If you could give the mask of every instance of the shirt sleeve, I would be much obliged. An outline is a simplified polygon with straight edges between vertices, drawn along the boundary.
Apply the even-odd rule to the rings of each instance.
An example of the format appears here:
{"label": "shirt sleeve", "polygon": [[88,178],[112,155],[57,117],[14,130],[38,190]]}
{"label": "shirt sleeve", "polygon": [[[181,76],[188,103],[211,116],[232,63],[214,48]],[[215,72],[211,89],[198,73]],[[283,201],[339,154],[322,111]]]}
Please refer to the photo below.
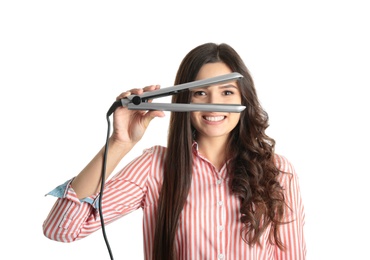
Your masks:
{"label": "shirt sleeve", "polygon": [[298,177],[292,164],[284,157],[280,157],[279,160],[280,168],[283,172],[281,182],[285,192],[285,197],[288,208],[286,209],[285,220],[287,223],[280,226],[280,233],[281,239],[286,248],[283,251],[276,247],[276,259],[283,260],[302,260],[306,259],[306,245],[304,236],[305,214],[300,189]]}
{"label": "shirt sleeve", "polygon": [[[63,242],[72,242],[83,238],[101,228],[101,222],[99,214],[98,205],[99,193],[90,197],[79,200],[75,192],[70,184],[73,179],[57,187],[46,195],[57,196],[57,199],[49,214],[43,224],[43,231],[45,236],[52,240]],[[104,218],[104,223],[108,224],[129,213],[141,207],[146,191],[146,182],[148,174],[151,170],[152,158],[152,150],[148,149],[140,156],[127,165],[118,173],[106,182],[102,198],[102,211]]]}

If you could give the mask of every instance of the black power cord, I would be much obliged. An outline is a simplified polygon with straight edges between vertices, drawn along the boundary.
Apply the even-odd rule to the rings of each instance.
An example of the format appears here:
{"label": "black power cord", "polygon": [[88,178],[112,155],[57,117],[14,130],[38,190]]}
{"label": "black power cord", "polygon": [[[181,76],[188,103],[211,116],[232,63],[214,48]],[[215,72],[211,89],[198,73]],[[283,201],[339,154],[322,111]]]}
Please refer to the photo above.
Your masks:
{"label": "black power cord", "polygon": [[115,101],[108,111],[106,115],[107,122],[108,124],[106,140],[102,167],[101,182],[100,195],[98,200],[99,206],[99,213],[100,217],[103,236],[110,256],[110,259],[112,260],[114,259],[105,230],[105,226],[102,209],[102,201],[105,182],[106,169],[106,165],[108,150],[108,145],[110,134],[110,129],[111,125],[109,117],[115,110],[117,108],[122,105],[120,101]]}

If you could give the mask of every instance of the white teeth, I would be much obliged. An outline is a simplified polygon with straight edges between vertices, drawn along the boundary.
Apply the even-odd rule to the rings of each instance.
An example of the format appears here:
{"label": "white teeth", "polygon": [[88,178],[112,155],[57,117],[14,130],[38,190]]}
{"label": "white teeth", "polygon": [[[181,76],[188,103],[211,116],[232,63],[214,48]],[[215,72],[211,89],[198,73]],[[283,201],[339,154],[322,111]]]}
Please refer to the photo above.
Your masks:
{"label": "white teeth", "polygon": [[217,116],[215,117],[206,117],[204,118],[208,121],[214,121],[214,122],[223,120],[225,117],[223,116]]}

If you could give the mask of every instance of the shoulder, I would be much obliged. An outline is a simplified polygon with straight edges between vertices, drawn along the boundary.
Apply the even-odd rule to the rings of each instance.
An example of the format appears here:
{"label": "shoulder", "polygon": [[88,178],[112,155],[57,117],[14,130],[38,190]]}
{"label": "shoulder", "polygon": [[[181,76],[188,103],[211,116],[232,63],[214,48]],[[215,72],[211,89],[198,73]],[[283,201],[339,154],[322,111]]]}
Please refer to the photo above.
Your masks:
{"label": "shoulder", "polygon": [[284,197],[286,204],[290,210],[287,214],[288,219],[301,219],[301,223],[304,222],[304,208],[300,190],[299,177],[292,163],[285,157],[281,155],[275,155],[275,162],[280,172],[277,177],[277,179],[282,187],[284,193]]}
{"label": "shoulder", "polygon": [[153,146],[149,148],[144,149],[143,152],[144,156],[146,153],[146,155],[155,156],[164,156],[166,154],[167,148],[163,146],[158,145],[154,145],[156,146]]}
{"label": "shoulder", "polygon": [[165,157],[166,148],[162,146],[152,146],[152,147],[144,149],[141,154],[126,164],[123,168],[118,174],[114,176],[114,179],[127,181],[131,183],[135,183],[138,187],[144,187],[148,185],[147,181],[154,179],[161,179],[161,172],[163,168]]}
{"label": "shoulder", "polygon": [[167,148],[163,146],[157,145],[156,145],[149,148],[144,149],[141,156],[139,157],[140,161],[144,161],[147,166],[148,170],[151,169],[156,171],[157,173],[159,169],[163,169],[166,156]]}
{"label": "shoulder", "polygon": [[[143,149],[141,154],[137,156],[133,159],[128,162],[123,168],[118,176],[120,177],[125,176],[123,177],[128,178],[127,176],[134,176],[138,175],[143,176],[149,174],[153,168],[153,167],[157,168],[163,166],[166,152],[166,148],[162,146],[151,146],[153,147]],[[135,177],[129,177],[130,179]]]}
{"label": "shoulder", "polygon": [[278,169],[280,172],[279,176],[278,174],[278,179],[282,186],[286,188],[288,188],[292,185],[296,186],[297,183],[298,185],[298,176],[292,163],[288,158],[282,155],[276,154],[275,153],[274,160],[275,164]]}
{"label": "shoulder", "polygon": [[293,164],[284,156],[279,154],[275,154],[274,157],[274,161],[276,166],[281,172],[286,173],[295,174],[295,170]]}

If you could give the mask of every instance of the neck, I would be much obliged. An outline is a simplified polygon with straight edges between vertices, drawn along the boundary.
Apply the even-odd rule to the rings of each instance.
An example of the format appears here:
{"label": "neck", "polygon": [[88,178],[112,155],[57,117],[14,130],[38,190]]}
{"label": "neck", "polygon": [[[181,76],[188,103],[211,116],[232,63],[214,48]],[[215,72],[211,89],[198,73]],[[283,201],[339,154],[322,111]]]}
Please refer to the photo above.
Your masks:
{"label": "neck", "polygon": [[208,160],[219,170],[220,170],[222,166],[223,166],[227,159],[226,150],[227,139],[223,138],[215,137],[211,138],[200,138],[197,140],[199,152]]}

